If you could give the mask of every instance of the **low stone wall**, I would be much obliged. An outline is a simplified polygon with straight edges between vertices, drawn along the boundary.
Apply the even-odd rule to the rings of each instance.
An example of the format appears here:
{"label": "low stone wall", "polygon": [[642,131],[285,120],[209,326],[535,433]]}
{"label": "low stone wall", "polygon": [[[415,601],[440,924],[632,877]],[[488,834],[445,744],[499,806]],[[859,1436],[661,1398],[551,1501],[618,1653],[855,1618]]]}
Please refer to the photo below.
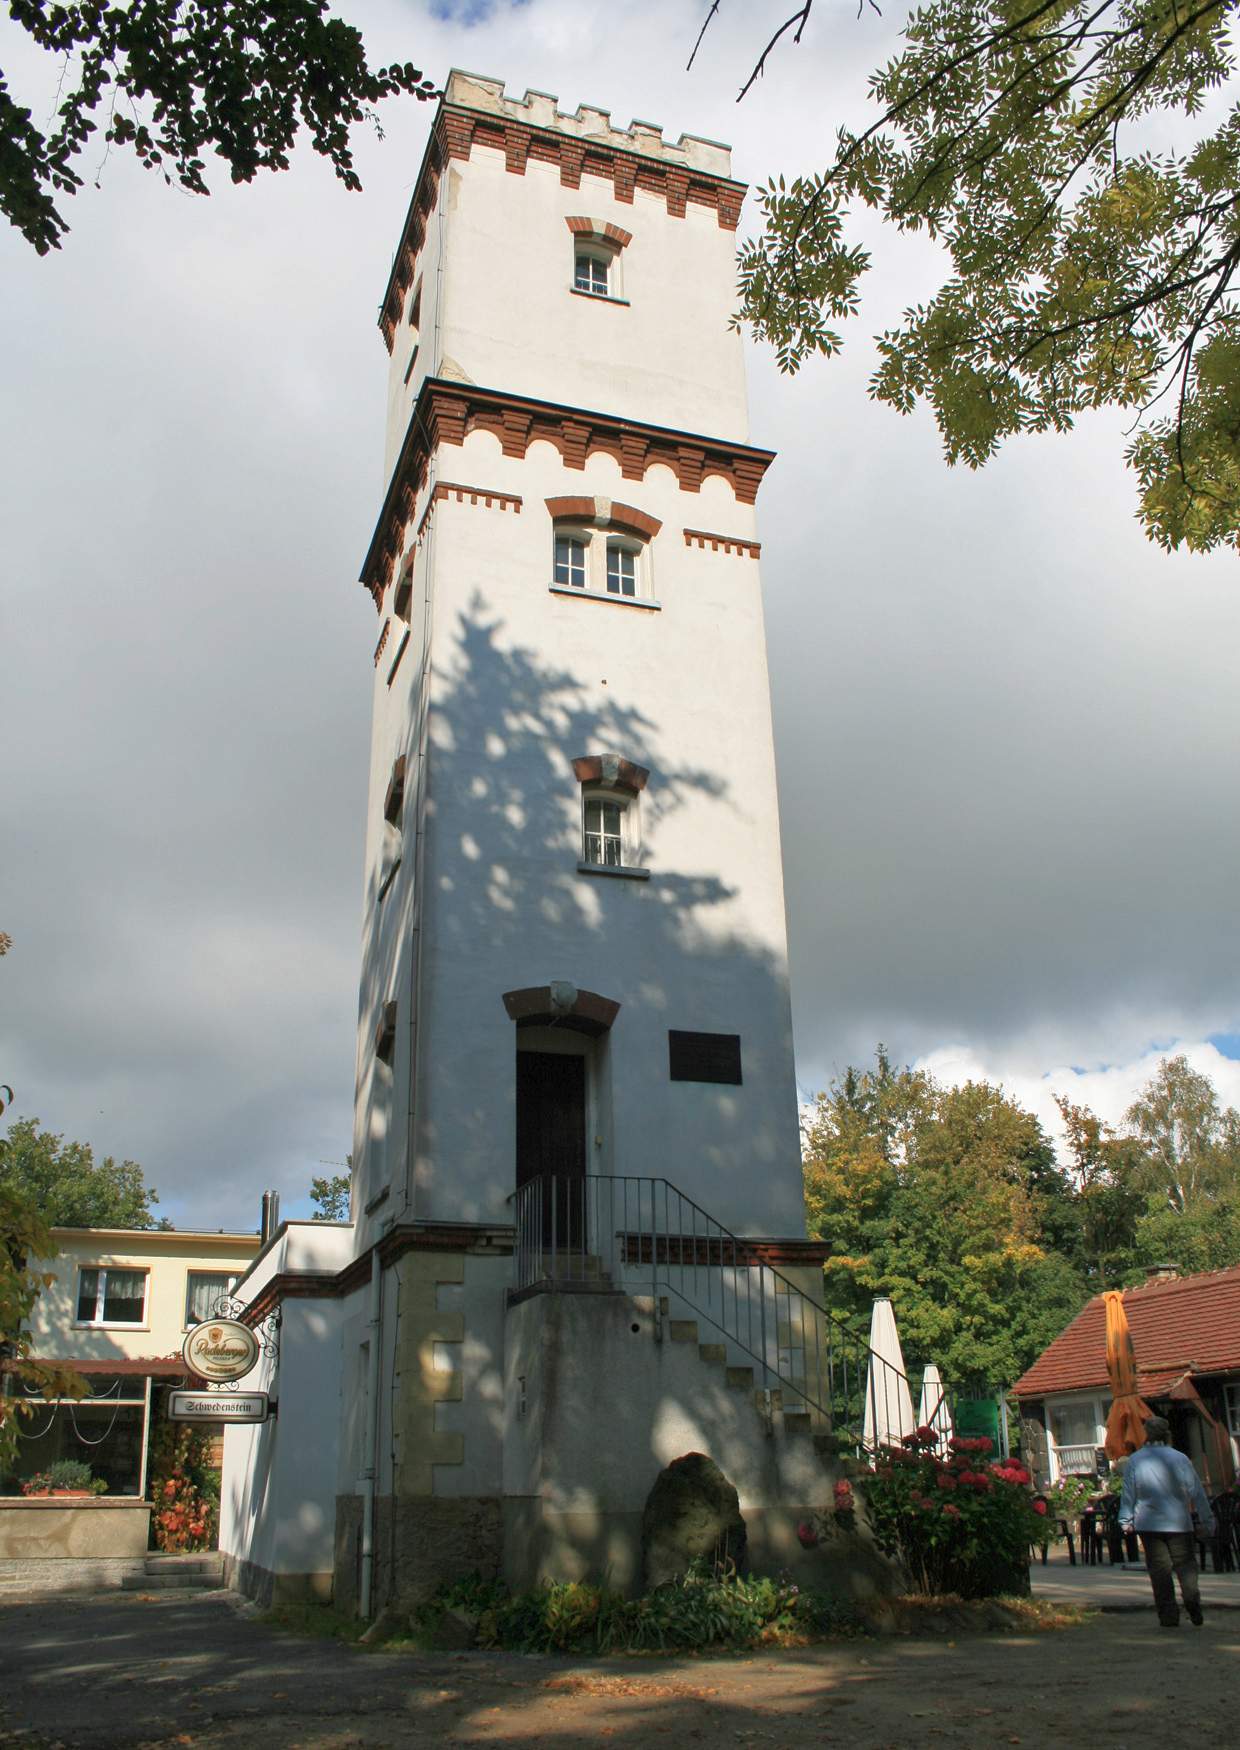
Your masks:
{"label": "low stone wall", "polygon": [[94,1558],[144,1558],[149,1546],[149,1530],[152,1502],[126,1497],[50,1497],[0,1497],[0,1559],[80,1560]]}
{"label": "low stone wall", "polygon": [[130,1498],[0,1497],[0,1592],[92,1591],[120,1586],[125,1576],[142,1574],[149,1543],[151,1503]]}

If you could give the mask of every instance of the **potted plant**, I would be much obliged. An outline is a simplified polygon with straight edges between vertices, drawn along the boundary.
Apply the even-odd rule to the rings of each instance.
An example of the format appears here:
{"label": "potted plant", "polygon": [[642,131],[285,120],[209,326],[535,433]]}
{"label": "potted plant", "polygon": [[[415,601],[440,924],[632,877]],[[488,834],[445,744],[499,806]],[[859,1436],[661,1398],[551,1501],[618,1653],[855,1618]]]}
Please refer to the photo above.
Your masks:
{"label": "potted plant", "polygon": [[81,1460],[63,1459],[53,1463],[48,1474],[51,1494],[59,1496],[89,1496],[92,1492],[92,1479],[90,1467]]}

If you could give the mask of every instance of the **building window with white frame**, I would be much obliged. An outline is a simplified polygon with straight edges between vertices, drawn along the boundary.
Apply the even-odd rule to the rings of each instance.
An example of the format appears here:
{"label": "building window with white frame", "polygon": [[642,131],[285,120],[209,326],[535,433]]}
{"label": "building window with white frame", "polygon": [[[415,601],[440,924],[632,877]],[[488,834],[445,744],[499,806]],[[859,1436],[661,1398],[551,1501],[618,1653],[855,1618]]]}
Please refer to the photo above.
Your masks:
{"label": "building window with white frame", "polygon": [[218,1315],[217,1304],[228,1297],[237,1279],[226,1273],[189,1270],[187,1274],[185,1325],[187,1329]]}
{"label": "building window with white frame", "polygon": [[584,533],[570,532],[556,535],[554,554],[554,578],[556,583],[562,587],[585,589],[587,584],[589,545],[589,535]]}
{"label": "building window with white frame", "polygon": [[606,584],[608,593],[633,598],[637,592],[637,572],[640,549],[637,543],[612,539],[607,541],[606,556]]}
{"label": "building window with white frame", "polygon": [[581,755],[572,761],[573,774],[581,785],[581,832],[578,871],[585,874],[627,877],[643,881],[649,880],[649,870],[644,867],[639,797],[649,778],[649,770],[618,754]]}
{"label": "building window with white frame", "polygon": [[606,298],[613,295],[612,282],[615,254],[600,244],[583,242],[578,239],[574,253],[574,290],[594,296]]}
{"label": "building window with white frame", "polygon": [[629,802],[623,798],[587,792],[583,796],[584,816],[583,858],[586,863],[607,868],[621,868],[626,865],[625,844],[625,831]]}
{"label": "building window with white frame", "polygon": [[80,1325],[142,1326],[145,1322],[148,1273],[143,1269],[99,1266],[79,1268],[76,1321]]}
{"label": "building window with white frame", "polygon": [[613,507],[608,500],[594,500],[595,518],[588,519],[589,500],[564,500],[573,507],[571,518],[553,519],[553,569],[551,589],[565,593],[571,592],[597,599],[626,602],[640,608],[657,609],[659,604],[653,597],[652,536],[648,529],[657,530],[662,525],[627,506]]}

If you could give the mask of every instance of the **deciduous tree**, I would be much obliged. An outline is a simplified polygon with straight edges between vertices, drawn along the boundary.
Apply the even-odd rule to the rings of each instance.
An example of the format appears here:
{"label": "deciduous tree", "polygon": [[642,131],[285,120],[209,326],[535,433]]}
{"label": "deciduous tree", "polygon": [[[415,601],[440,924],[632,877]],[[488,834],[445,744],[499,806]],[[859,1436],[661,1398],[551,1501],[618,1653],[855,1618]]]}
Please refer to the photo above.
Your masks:
{"label": "deciduous tree", "polygon": [[31,1337],[24,1327],[43,1288],[50,1284],[54,1277],[39,1267],[56,1253],[47,1226],[29,1202],[18,1197],[6,1186],[0,1183],[0,1357],[4,1365],[6,1389],[0,1391],[0,1476],[9,1470],[16,1451],[21,1420],[33,1417],[39,1401],[59,1397],[80,1397],[87,1384],[80,1374],[31,1358]]}
{"label": "deciduous tree", "polygon": [[36,1209],[47,1226],[152,1228],[172,1226],[167,1220],[156,1221],[150,1206],[158,1201],[157,1193],[146,1185],[142,1169],[135,1161],[117,1162],[111,1155],[96,1163],[91,1145],[64,1141],[63,1137],[40,1129],[38,1119],[16,1119],[5,1137],[0,1140],[0,1189]]}
{"label": "deciduous tree", "polygon": [[891,1295],[910,1362],[937,1362],[950,1382],[1010,1383],[1080,1308],[1089,1290],[1073,1258],[1055,1249],[1059,1202],[1071,1203],[1071,1189],[1036,1118],[987,1083],[945,1089],[922,1072],[894,1069],[881,1051],[875,1070],[848,1070],[820,1099],[805,1136],[805,1183],[811,1233],[832,1243],[824,1277],[828,1304],[864,1333],[874,1295]]}

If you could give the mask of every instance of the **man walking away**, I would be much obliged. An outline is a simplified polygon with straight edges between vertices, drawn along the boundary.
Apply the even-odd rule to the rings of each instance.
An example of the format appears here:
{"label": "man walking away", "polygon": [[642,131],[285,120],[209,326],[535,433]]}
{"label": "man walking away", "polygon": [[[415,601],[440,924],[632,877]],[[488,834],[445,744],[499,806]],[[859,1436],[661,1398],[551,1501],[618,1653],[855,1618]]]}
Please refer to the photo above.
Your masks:
{"label": "man walking away", "polygon": [[1170,1427],[1165,1419],[1154,1415],[1145,1421],[1146,1444],[1126,1460],[1119,1516],[1120,1525],[1125,1532],[1135,1528],[1141,1540],[1159,1619],[1163,1628],[1179,1627],[1179,1614],[1172,1573],[1178,1578],[1185,1609],[1193,1625],[1200,1627],[1203,1621],[1195,1548],[1194,1514],[1208,1536],[1214,1529],[1213,1513],[1197,1472],[1186,1455],[1169,1446]]}

